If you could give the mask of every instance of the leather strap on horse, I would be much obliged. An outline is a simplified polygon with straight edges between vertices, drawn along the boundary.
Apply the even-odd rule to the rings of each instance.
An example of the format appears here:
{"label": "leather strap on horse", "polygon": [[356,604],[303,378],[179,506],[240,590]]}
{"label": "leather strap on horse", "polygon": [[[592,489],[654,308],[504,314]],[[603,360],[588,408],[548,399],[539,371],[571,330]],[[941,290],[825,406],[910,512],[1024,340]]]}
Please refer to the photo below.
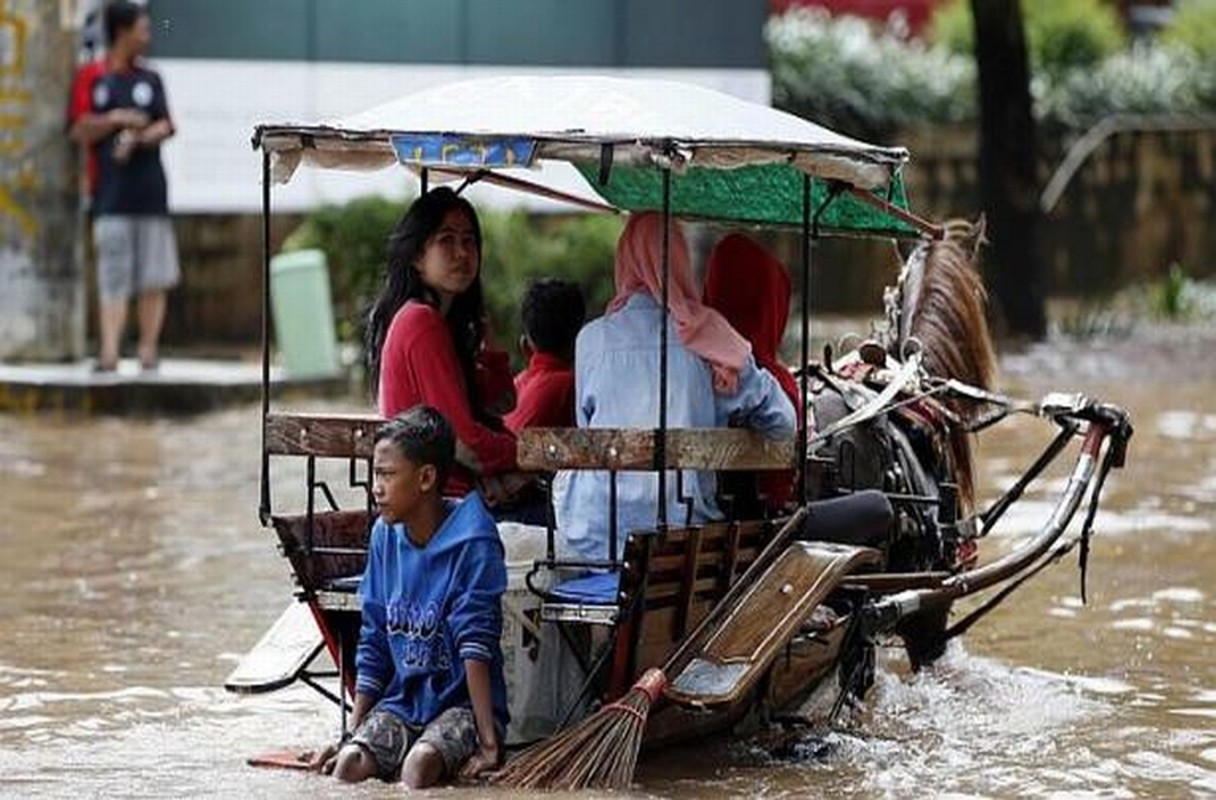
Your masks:
{"label": "leather strap on horse", "polygon": [[920,372],[921,358],[918,352],[908,359],[881,392],[863,406],[816,433],[808,443],[808,447],[823,442],[840,431],[874,418],[889,410],[888,405],[904,388],[911,384]]}
{"label": "leather strap on horse", "polygon": [[1080,588],[1081,599],[1084,605],[1087,601],[1087,570],[1093,524],[1099,502],[1099,498],[1107,476],[1111,470],[1116,465],[1118,446],[1117,442],[1112,442],[1105,453],[1101,467],[1096,479],[1095,485],[1080,536],[1081,547],[1079,556]]}

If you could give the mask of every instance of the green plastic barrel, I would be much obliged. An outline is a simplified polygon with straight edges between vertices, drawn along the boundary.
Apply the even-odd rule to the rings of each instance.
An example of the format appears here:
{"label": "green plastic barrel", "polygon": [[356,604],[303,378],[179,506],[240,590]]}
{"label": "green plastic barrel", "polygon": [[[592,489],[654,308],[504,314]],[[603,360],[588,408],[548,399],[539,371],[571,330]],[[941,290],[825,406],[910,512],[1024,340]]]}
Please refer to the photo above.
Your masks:
{"label": "green plastic barrel", "polygon": [[276,339],[285,372],[291,378],[331,377],[340,372],[326,253],[315,248],[281,253],[272,258],[270,266],[272,308]]}

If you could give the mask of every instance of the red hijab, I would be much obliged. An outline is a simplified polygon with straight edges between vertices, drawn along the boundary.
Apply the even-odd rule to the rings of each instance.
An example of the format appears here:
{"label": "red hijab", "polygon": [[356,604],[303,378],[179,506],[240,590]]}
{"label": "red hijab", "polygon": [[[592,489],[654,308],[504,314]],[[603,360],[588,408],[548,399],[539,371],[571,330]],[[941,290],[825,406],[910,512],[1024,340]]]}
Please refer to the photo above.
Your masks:
{"label": "red hijab", "polygon": [[[669,239],[669,307],[678,337],[685,347],[710,364],[715,392],[732,395],[737,389],[739,372],[745,364],[751,349],[746,338],[740,335],[722,315],[704,304],[698,294],[690,266],[688,247],[680,226],[672,222]],[[616,294],[606,307],[609,313],[620,309],[634,293],[645,292],[661,303],[662,295],[662,252],[663,216],[654,211],[631,215],[618,241],[615,265]]]}
{"label": "red hijab", "polygon": [[743,234],[731,233],[718,242],[709,257],[704,293],[705,304],[719,311],[734,328],[749,341],[757,364],[766,369],[775,377],[797,409],[799,404],[799,389],[793,375],[779,360],[778,351],[788,322],[791,293],[791,281],[782,264],[761,245]]}

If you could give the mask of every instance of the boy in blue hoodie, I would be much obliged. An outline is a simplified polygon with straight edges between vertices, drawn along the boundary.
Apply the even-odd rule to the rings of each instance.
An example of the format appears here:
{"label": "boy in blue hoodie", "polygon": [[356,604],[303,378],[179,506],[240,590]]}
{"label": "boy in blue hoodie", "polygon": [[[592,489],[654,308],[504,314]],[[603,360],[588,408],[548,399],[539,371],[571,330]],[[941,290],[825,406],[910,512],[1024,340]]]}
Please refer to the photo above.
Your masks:
{"label": "boy in blue hoodie", "polygon": [[473,778],[499,766],[503,733],[508,719],[500,640],[502,625],[501,597],[506,587],[505,553],[494,521],[476,491],[459,501],[445,500],[440,493],[454,462],[455,438],[449,423],[433,408],[418,405],[385,424],[377,433],[373,456],[373,495],[381,514],[372,531],[367,563],[360,587],[362,625],[356,659],[357,677],[351,736],[334,754],[332,745],[316,762],[343,781],[358,782],[374,776],[391,781],[398,774],[410,788],[421,788],[457,777]]}

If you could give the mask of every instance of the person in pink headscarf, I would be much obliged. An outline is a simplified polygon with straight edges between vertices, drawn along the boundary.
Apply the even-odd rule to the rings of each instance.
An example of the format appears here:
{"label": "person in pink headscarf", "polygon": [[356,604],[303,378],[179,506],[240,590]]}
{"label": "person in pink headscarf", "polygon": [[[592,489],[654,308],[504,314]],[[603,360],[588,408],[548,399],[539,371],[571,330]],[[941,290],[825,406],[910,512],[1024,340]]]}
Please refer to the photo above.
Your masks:
{"label": "person in pink headscarf", "polygon": [[[655,212],[632,215],[618,242],[615,266],[616,293],[603,316],[584,327],[576,342],[576,421],[579,427],[655,429],[659,424],[660,344],[662,323],[663,217]],[[793,406],[773,376],[757,366],[748,343],[721,314],[703,304],[691,272],[689,251],[680,226],[672,221],[669,233],[669,281],[667,419],[668,428],[713,428],[735,423],[776,437],[794,434],[796,419]],[[554,485],[555,514],[564,556],[592,560],[608,558],[609,475],[600,471],[559,472]],[[658,515],[658,474],[629,472],[617,476],[618,559],[630,531],[653,528]],[[722,518],[716,502],[715,473],[685,471],[680,482],[685,497],[691,500],[691,522],[702,522]],[[667,519],[682,524],[687,512],[678,494],[674,470],[666,483]]]}
{"label": "person in pink headscarf", "polygon": [[[779,359],[779,350],[789,316],[791,285],[789,276],[781,262],[754,239],[739,233],[730,233],[717,243],[709,256],[705,279],[704,303],[721,313],[734,329],[748,341],[757,364],[775,377],[796,410],[799,406],[800,391],[792,373]],[[723,492],[743,500],[761,497],[770,510],[780,510],[792,499],[795,483],[795,473],[790,471],[755,474],[729,473],[723,476]],[[800,424],[804,414],[798,413]]]}

